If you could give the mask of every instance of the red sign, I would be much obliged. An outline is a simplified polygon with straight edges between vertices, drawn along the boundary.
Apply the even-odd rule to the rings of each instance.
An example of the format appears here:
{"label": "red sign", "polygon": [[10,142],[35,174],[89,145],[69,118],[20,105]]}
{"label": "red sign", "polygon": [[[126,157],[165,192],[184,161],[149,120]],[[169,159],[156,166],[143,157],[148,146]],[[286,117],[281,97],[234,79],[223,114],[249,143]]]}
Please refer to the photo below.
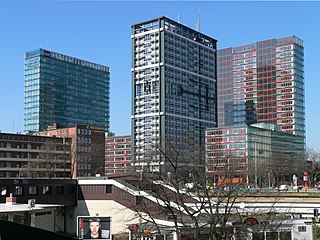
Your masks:
{"label": "red sign", "polygon": [[244,224],[251,225],[257,224],[258,223],[257,219],[253,218],[247,218],[244,222]]}

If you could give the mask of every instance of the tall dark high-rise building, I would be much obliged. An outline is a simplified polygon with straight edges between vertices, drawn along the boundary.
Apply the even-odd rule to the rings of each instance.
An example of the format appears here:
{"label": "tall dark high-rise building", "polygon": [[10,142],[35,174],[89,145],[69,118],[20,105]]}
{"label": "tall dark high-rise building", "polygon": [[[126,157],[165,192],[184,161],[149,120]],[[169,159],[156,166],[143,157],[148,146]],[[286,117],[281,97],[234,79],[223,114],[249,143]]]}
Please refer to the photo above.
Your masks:
{"label": "tall dark high-rise building", "polygon": [[205,134],[205,129],[217,126],[216,85],[216,40],[186,26],[165,17],[155,19],[132,25],[132,135],[132,150],[133,156],[132,161],[135,166],[141,166],[146,164],[158,166],[166,161],[153,152],[159,149],[165,150],[172,146],[180,152],[179,161],[183,162],[187,158],[184,154],[204,146]]}
{"label": "tall dark high-rise building", "polygon": [[218,51],[217,63],[218,63],[218,127],[249,125],[255,123],[269,123],[281,126],[281,131],[290,133],[301,136],[305,136],[305,118],[304,95],[304,54],[303,41],[295,36],[290,36],[286,37],[257,42],[243,46],[223,49]]}
{"label": "tall dark high-rise building", "polygon": [[62,127],[72,127],[77,124],[98,126],[104,128],[107,132],[109,128],[109,67],[86,61],[50,51],[41,49],[25,53],[25,82],[24,105],[24,127],[25,131],[39,131],[44,130],[50,125],[57,123]]}

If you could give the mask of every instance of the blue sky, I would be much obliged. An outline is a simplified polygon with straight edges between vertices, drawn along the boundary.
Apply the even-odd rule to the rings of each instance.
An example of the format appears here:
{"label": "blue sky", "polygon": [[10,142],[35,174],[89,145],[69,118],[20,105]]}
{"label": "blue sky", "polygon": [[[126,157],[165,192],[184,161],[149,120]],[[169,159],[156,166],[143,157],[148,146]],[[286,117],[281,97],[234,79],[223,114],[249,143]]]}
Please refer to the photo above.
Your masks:
{"label": "blue sky", "polygon": [[241,1],[226,2],[208,1],[199,2],[189,1],[119,1],[98,1],[94,2],[80,1],[6,1],[0,3],[0,131],[5,132],[16,132],[23,131],[23,100],[24,82],[23,75],[24,55],[26,51],[43,48],[86,60],[109,66],[111,70],[111,131],[119,135],[130,134],[131,106],[131,24],[162,16],[166,16],[175,20],[179,18],[181,23],[194,28],[200,12],[201,24],[200,28],[202,32],[218,40],[218,49],[242,45],[258,41],[292,35],[296,35],[304,40],[305,56],[305,93],[307,146],[320,150],[320,132],[318,124],[320,117],[319,99],[320,95],[320,81],[318,72],[320,68],[320,28],[320,2],[274,1],[267,2]]}

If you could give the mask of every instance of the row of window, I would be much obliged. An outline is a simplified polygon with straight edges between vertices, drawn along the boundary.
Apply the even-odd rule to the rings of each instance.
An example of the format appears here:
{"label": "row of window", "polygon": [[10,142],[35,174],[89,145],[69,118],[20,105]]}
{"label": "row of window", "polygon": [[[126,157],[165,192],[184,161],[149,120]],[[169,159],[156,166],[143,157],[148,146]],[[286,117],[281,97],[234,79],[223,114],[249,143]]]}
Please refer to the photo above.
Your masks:
{"label": "row of window", "polygon": [[[65,187],[63,186],[54,186],[56,187],[50,186],[25,186],[17,185],[16,187],[15,185],[14,195],[18,196],[23,195],[51,195],[53,190],[53,188],[55,188],[54,191],[56,194],[64,194],[65,192]],[[1,188],[1,196],[8,196],[9,194],[9,187],[3,186]]]}

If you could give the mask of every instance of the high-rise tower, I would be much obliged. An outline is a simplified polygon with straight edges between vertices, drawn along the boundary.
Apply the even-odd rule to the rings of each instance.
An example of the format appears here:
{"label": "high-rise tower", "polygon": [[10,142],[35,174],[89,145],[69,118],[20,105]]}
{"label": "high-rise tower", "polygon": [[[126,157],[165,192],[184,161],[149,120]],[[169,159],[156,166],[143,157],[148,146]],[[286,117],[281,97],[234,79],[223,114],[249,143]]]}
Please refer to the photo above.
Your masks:
{"label": "high-rise tower", "polygon": [[217,122],[216,115],[216,40],[201,33],[165,17],[159,18],[132,25],[132,125],[132,146],[133,162],[135,166],[141,166],[147,162],[151,165],[158,166],[166,161],[153,152],[161,149],[165,151],[171,146],[177,150],[180,154],[179,158],[181,162],[186,161],[187,156],[183,156],[187,151],[191,152],[204,146],[205,134],[205,129],[215,127]]}
{"label": "high-rise tower", "polygon": [[281,38],[262,41],[243,46],[223,49],[218,51],[218,118],[218,127],[249,125],[255,123],[268,123],[280,125],[283,132],[287,132],[301,136],[305,136],[305,119],[304,96],[304,54],[303,41],[295,36],[290,36]]}
{"label": "high-rise tower", "polygon": [[25,56],[25,67],[24,126],[25,131],[39,131],[44,130],[50,125],[57,123],[62,127],[72,127],[77,124],[98,126],[104,128],[107,132],[109,129],[109,68],[105,66],[82,60],[43,49],[27,52]]}

